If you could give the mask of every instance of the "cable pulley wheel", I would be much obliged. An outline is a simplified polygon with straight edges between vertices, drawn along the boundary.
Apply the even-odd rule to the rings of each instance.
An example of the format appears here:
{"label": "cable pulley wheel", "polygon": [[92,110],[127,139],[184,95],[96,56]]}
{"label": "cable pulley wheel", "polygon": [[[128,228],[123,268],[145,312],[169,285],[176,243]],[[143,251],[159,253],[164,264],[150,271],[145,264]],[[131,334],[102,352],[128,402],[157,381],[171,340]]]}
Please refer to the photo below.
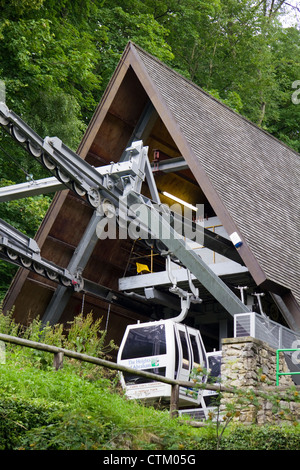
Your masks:
{"label": "cable pulley wheel", "polygon": [[17,260],[18,256],[19,255],[12,250],[8,248],[7,247],[6,253],[9,259],[13,261]]}
{"label": "cable pulley wheel", "polygon": [[48,269],[46,269],[46,274],[47,278],[53,281],[57,280],[58,278],[58,274],[53,271],[52,271]]}
{"label": "cable pulley wheel", "polygon": [[74,182],[73,183],[73,188],[75,192],[75,193],[81,197],[85,196],[86,192],[78,183]]}
{"label": "cable pulley wheel", "polygon": [[148,248],[153,248],[154,244],[154,240],[150,238],[147,238],[143,239],[143,241]]}
{"label": "cable pulley wheel", "polygon": [[9,120],[7,119],[2,115],[0,115],[0,125],[5,126],[7,126],[9,124]]}
{"label": "cable pulley wheel", "polygon": [[37,263],[33,263],[33,269],[37,274],[42,275],[44,274],[44,268]]}
{"label": "cable pulley wheel", "polygon": [[27,138],[16,126],[11,126],[11,133],[14,138],[19,142],[22,143],[26,142]]}
{"label": "cable pulley wheel", "polygon": [[23,267],[27,268],[27,269],[31,267],[32,261],[29,259],[24,257],[20,257],[20,261]]}
{"label": "cable pulley wheel", "polygon": [[166,245],[160,240],[159,239],[155,239],[154,244],[154,245],[156,249],[159,253],[166,251],[168,251],[168,249]]}
{"label": "cable pulley wheel", "polygon": [[40,158],[42,154],[42,148],[39,147],[35,145],[28,141],[27,144],[27,148],[28,150],[31,154],[33,156],[36,158]]}
{"label": "cable pulley wheel", "polygon": [[53,171],[56,167],[55,163],[46,155],[44,154],[43,153],[41,158],[44,165],[48,170]]}
{"label": "cable pulley wheel", "polygon": [[100,204],[101,200],[101,197],[99,191],[95,189],[92,189],[92,190],[88,192],[87,197],[89,203],[93,208],[97,208]]}
{"label": "cable pulley wheel", "polygon": [[115,216],[116,212],[115,206],[113,204],[109,199],[104,199],[103,203],[102,204],[102,208],[104,215],[108,218],[112,218]]}
{"label": "cable pulley wheel", "polygon": [[71,280],[63,276],[61,276],[60,279],[61,284],[65,287],[70,287],[72,284]]}
{"label": "cable pulley wheel", "polygon": [[58,167],[56,170],[57,177],[60,181],[64,183],[68,183],[70,182],[70,178],[69,175],[68,175],[60,170]]}

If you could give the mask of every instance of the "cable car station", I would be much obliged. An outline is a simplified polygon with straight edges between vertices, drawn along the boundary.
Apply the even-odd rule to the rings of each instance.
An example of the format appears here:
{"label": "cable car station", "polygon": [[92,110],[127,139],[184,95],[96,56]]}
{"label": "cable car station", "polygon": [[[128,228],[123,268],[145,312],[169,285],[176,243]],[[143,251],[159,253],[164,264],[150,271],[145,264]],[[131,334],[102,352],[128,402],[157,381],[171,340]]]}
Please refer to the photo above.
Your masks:
{"label": "cable car station", "polygon": [[[55,192],[54,198],[34,241],[4,222],[0,221],[0,258],[20,266],[4,301],[4,311],[14,310],[15,321],[25,324],[38,315],[46,324],[65,323],[81,312],[93,312],[95,318],[103,317],[108,339],[113,339],[120,347],[116,360],[134,367],[187,381],[192,367],[199,365],[207,369],[215,357],[219,362],[224,339],[253,334],[277,349],[282,344],[273,331],[284,331],[287,348],[298,339],[300,327],[299,182],[299,155],[284,144],[230,109],[132,43],[128,43],[114,74],[76,152],[69,149],[56,137],[40,137],[4,103],[0,103],[0,126],[49,172],[50,177],[0,189],[0,202],[42,194]],[[166,384],[140,382],[137,377],[124,375],[121,379],[129,397],[150,400],[169,398],[170,392]],[[182,407],[203,405],[204,395],[194,396],[182,391],[180,397]]]}

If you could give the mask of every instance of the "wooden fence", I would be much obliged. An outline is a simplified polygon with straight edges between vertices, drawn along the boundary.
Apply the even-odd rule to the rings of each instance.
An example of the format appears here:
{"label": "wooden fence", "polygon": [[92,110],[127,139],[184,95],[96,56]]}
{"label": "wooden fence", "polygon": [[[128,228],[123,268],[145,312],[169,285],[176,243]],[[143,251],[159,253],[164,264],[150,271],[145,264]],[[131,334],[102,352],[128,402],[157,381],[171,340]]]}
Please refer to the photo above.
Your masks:
{"label": "wooden fence", "polygon": [[[52,353],[54,356],[53,366],[57,370],[63,367],[63,360],[64,356],[93,364],[121,372],[132,374],[159,382],[162,382],[171,385],[170,412],[170,417],[176,417],[178,414],[179,392],[179,387],[183,387],[197,389],[197,388],[211,390],[211,391],[231,393],[239,393],[238,389],[218,384],[202,384],[189,381],[181,381],[161,376],[148,372],[131,368],[106,360],[58,347],[17,337],[3,334],[0,333],[0,341]],[[260,389],[256,390],[251,389],[251,392],[258,396],[269,391],[274,391],[283,392],[287,390],[287,387],[278,387],[261,387]],[[300,391],[300,386],[295,387]]]}

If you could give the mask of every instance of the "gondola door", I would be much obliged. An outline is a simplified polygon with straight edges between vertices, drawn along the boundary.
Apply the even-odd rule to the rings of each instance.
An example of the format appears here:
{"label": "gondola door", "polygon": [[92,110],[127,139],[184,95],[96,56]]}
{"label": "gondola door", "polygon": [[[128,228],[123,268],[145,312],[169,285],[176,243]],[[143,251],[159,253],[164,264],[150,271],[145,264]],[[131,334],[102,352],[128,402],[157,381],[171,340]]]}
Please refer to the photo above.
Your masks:
{"label": "gondola door", "polygon": [[[182,324],[176,323],[174,326],[178,352],[177,370],[176,376],[177,380],[184,381],[189,381],[192,365],[193,359],[190,341],[186,326]],[[197,403],[197,398],[191,390],[186,390],[188,389],[180,386],[179,393],[179,402],[180,406],[185,406],[190,403]]]}
{"label": "gondola door", "polygon": [[[198,368],[200,365],[203,369],[207,369],[207,359],[205,350],[200,333],[200,332],[192,328],[190,328],[185,325],[178,323],[174,325],[178,352],[178,360],[176,361],[177,367],[176,376],[177,380],[186,381],[190,381],[190,376],[194,367]],[[180,389],[180,394],[181,402],[190,403],[200,403],[202,393],[197,394],[193,391],[182,387]],[[207,380],[205,373],[203,376],[203,381]]]}
{"label": "gondola door", "polygon": [[175,333],[177,342],[178,352],[178,358],[176,376],[177,380],[185,381],[189,381],[190,374],[191,368],[191,363],[192,359],[191,350],[187,333],[185,325],[181,324],[175,324]]}

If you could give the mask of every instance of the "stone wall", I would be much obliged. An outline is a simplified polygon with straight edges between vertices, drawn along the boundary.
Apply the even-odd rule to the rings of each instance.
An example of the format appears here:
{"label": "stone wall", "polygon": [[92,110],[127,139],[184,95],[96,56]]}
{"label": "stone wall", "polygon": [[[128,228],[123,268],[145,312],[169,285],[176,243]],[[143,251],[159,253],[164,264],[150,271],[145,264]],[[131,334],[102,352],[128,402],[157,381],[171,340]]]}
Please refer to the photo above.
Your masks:
{"label": "stone wall", "polygon": [[[259,407],[254,399],[256,404],[252,405],[250,400],[247,399],[247,405],[239,405],[237,395],[229,394],[224,394],[221,403],[221,411],[224,411],[228,402],[235,404],[235,409],[239,410],[237,419],[246,424],[278,424],[284,422],[295,422],[300,420],[300,403],[296,403],[292,401],[277,400],[274,390],[276,383],[276,350],[272,348],[267,344],[261,341],[251,337],[243,337],[239,338],[231,338],[223,339],[222,346],[222,362],[221,373],[223,385],[245,390],[256,389],[263,387],[270,387],[269,399],[259,398]],[[285,386],[289,388],[295,386],[290,376],[280,376],[279,387]],[[280,372],[288,372],[288,368],[285,361],[283,353],[280,354],[279,369]],[[297,392],[291,391],[292,394]]]}

